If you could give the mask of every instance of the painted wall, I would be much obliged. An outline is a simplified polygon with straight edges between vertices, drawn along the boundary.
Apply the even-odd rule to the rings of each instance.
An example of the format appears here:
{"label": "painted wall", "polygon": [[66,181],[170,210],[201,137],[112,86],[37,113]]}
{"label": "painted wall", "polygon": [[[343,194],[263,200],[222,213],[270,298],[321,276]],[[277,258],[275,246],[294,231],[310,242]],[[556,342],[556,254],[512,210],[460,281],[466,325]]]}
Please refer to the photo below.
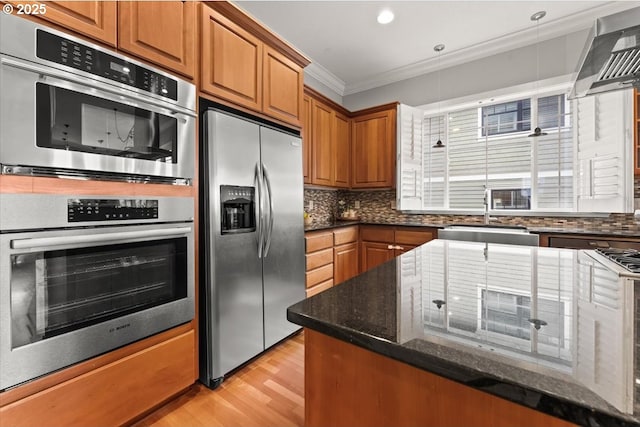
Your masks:
{"label": "painted wall", "polygon": [[[538,45],[534,44],[445,69],[343,97],[343,104],[348,110],[353,111],[390,102],[397,101],[414,107],[438,101],[438,73],[440,78],[440,100],[452,99],[535,81],[537,76],[536,67],[536,49]],[[539,53],[540,80],[570,74],[576,71],[579,59],[587,40],[588,29],[545,41],[539,42]]]}

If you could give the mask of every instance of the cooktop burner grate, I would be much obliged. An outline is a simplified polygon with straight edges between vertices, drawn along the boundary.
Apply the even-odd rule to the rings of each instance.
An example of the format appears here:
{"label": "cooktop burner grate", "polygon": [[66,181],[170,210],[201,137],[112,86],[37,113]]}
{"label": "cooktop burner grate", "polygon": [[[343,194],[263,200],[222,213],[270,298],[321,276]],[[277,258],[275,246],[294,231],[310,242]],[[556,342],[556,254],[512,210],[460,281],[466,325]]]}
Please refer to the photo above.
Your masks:
{"label": "cooktop burner grate", "polygon": [[635,249],[627,249],[611,248],[605,249],[597,248],[596,251],[597,252],[618,264],[628,270],[635,273],[640,273],[640,251]]}

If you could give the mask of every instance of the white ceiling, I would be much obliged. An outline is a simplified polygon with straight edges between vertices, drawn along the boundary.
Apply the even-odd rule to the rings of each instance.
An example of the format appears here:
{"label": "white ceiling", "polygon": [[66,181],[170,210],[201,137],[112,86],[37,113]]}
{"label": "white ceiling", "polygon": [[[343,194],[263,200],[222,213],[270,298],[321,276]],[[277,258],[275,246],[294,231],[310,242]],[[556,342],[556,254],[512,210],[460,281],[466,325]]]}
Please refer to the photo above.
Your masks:
{"label": "white ceiling", "polygon": [[[347,95],[494,54],[591,27],[596,18],[640,5],[639,1],[446,1],[233,1],[240,7],[313,60],[306,72],[341,95]],[[395,13],[395,21],[386,25],[379,25],[376,20],[378,13],[387,7]],[[539,29],[530,18],[532,14],[543,9],[548,14],[539,21]],[[446,46],[439,58],[433,47],[440,42]]]}

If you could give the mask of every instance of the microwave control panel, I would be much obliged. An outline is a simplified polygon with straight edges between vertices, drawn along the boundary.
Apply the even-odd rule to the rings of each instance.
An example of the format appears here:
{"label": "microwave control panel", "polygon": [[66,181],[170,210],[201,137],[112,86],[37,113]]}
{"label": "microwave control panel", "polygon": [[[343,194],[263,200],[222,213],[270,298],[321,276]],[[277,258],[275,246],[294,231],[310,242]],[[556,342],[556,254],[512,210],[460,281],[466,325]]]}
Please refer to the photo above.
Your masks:
{"label": "microwave control panel", "polygon": [[170,99],[177,100],[177,81],[139,65],[131,63],[124,59],[72,40],[38,29],[36,40],[36,53],[37,57],[79,70]]}
{"label": "microwave control panel", "polygon": [[158,219],[158,200],[148,199],[68,199],[67,204],[68,208],[67,213],[68,222],[117,221],[148,219]]}

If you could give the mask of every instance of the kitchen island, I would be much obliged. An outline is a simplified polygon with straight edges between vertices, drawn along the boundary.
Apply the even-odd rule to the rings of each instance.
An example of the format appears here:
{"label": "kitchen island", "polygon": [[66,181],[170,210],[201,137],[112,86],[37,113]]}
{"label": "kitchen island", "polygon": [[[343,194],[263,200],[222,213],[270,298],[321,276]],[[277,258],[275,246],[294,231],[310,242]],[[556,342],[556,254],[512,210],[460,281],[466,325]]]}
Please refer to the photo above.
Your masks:
{"label": "kitchen island", "polygon": [[288,320],[305,327],[305,423],[307,427],[330,425],[436,425],[440,426],[513,425],[639,425],[640,416],[635,379],[638,375],[635,359],[638,314],[636,300],[640,292],[640,282],[619,276],[612,264],[592,257],[587,251],[434,240],[378,267],[288,308]]}

